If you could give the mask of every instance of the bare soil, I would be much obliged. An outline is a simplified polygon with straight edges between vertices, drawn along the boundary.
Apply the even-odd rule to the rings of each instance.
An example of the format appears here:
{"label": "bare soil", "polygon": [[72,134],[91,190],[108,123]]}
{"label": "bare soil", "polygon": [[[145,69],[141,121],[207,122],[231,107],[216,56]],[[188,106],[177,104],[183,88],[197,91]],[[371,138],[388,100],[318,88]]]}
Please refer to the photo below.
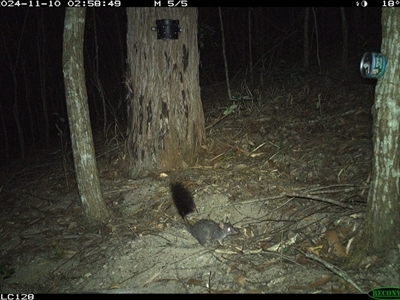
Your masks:
{"label": "bare soil", "polygon": [[[288,293],[362,293],[379,286],[400,286],[399,271],[399,252],[394,250],[384,257],[368,255],[358,267],[348,268],[348,261],[364,223],[370,176],[372,151],[371,131],[372,117],[370,112],[374,97],[374,83],[357,77],[347,78],[342,74],[335,76],[292,70],[282,74],[276,74],[255,88],[243,81],[232,82],[234,101],[228,100],[225,83],[202,87],[202,93],[207,129],[207,140],[197,164],[181,171],[165,172],[167,178],[158,174],[137,180],[126,180],[124,141],[121,134],[96,135],[96,150],[104,197],[113,216],[108,225],[91,227],[85,224],[74,176],[71,151],[63,152],[57,147],[38,152],[23,161],[11,163],[2,169],[0,177],[0,273],[0,293]],[[221,222],[227,217],[240,234],[224,239],[224,245],[201,246],[186,230],[172,203],[169,188],[170,180],[183,181],[193,194],[199,212],[191,216],[191,222],[205,217]]]}

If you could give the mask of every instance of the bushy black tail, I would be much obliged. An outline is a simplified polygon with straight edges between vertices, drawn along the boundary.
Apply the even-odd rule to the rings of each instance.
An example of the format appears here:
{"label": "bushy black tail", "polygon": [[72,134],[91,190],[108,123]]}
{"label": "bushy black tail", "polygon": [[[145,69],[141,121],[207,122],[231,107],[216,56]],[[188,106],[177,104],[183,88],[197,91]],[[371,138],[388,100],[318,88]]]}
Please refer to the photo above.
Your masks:
{"label": "bushy black tail", "polygon": [[194,202],[193,197],[189,190],[186,189],[182,183],[171,183],[170,190],[171,188],[172,197],[173,201],[178,212],[181,217],[186,221],[186,215],[195,211],[196,207]]}

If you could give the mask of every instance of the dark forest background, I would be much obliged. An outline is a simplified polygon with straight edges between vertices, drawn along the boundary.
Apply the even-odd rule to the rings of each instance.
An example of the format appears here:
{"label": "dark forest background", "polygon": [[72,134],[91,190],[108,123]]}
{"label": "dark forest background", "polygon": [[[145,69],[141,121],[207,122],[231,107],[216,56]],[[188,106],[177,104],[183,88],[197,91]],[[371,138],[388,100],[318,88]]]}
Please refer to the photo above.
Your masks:
{"label": "dark forest background", "polygon": [[[14,159],[27,158],[33,153],[49,145],[60,146],[60,137],[68,139],[68,130],[62,67],[62,44],[65,10],[61,8],[23,9],[3,9],[0,13],[0,165]],[[339,8],[316,8],[310,15],[309,29],[310,41],[310,66],[306,70],[303,65],[304,8],[223,8],[222,12],[230,77],[248,78],[253,88],[266,78],[274,85],[274,78],[314,70],[326,72],[341,69],[343,76],[350,72],[358,72],[361,56],[368,51],[379,52],[381,40],[380,8],[345,8],[349,34],[349,55],[347,65],[341,65],[341,58],[343,41],[341,12]],[[126,89],[124,84],[126,68],[126,12],[124,8],[98,8],[86,10],[85,51],[86,80],[93,132],[103,134],[112,127],[124,133],[126,122]],[[198,36],[200,56],[200,86],[222,83],[225,79],[220,23],[218,8],[199,8],[199,23],[192,26],[198,26]],[[249,15],[250,17],[251,39],[249,39]],[[251,40],[251,57],[248,42]],[[320,58],[320,66],[317,60],[317,53]]]}

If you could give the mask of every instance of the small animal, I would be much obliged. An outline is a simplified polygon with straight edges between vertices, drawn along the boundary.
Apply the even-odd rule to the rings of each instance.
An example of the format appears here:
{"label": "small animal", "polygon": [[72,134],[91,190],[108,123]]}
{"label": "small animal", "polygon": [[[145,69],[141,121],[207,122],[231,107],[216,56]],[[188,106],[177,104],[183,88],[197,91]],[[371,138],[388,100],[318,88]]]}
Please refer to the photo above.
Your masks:
{"label": "small animal", "polygon": [[190,213],[194,212],[196,209],[192,194],[185,188],[183,184],[178,182],[179,183],[171,183],[171,190],[172,198],[179,215],[184,219],[187,229],[191,234],[201,245],[205,245],[207,242],[211,242],[218,241],[222,246],[222,240],[229,235],[237,234],[237,233],[233,226],[229,223],[222,223],[218,224],[212,220],[206,219],[202,219],[197,222],[193,225],[188,222],[186,216]]}

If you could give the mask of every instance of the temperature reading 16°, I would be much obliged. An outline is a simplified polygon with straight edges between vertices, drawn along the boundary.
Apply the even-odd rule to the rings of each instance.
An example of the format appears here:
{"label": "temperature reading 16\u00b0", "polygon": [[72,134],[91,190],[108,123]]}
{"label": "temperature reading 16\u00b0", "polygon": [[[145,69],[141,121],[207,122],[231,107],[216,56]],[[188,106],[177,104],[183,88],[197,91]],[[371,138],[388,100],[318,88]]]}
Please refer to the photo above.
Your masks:
{"label": "temperature reading 16\u00b0", "polygon": [[187,0],[183,0],[177,1],[176,2],[173,0],[168,0],[168,7],[187,7],[188,5]]}
{"label": "temperature reading 16\u00b0", "polygon": [[395,5],[399,5],[400,3],[400,1],[389,0],[387,1],[383,1],[383,7],[394,7]]}

